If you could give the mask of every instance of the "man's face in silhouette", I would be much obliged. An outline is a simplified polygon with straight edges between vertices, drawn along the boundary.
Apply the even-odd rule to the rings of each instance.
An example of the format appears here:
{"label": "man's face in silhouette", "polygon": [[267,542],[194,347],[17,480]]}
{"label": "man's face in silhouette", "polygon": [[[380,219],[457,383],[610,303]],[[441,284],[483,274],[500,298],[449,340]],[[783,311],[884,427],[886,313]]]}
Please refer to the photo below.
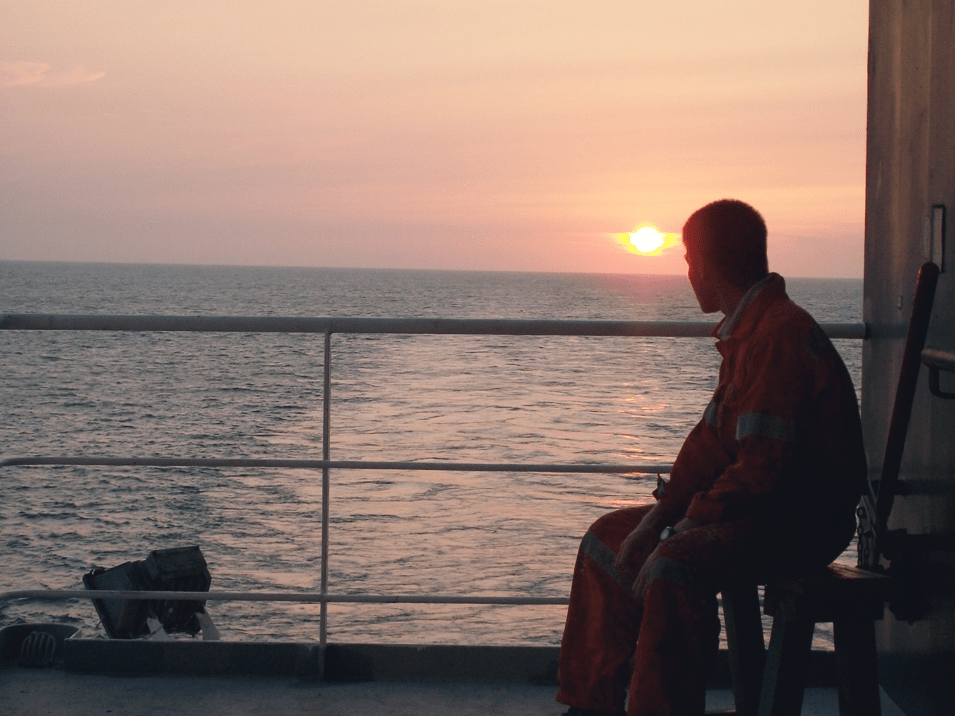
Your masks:
{"label": "man's face in silhouette", "polygon": [[719,311],[720,307],[715,280],[715,273],[712,266],[707,266],[706,262],[692,241],[685,242],[686,250],[685,258],[688,265],[688,277],[702,311],[707,314]]}

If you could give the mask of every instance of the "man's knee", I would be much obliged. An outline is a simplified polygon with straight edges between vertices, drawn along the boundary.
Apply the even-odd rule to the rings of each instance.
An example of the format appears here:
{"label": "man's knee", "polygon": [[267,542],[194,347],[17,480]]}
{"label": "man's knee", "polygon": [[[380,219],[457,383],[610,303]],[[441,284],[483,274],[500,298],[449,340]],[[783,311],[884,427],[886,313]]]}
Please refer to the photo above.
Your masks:
{"label": "man's knee", "polygon": [[653,507],[652,505],[634,507],[618,509],[603,515],[590,526],[588,533],[596,536],[603,542],[616,551],[620,544],[640,523]]}
{"label": "man's knee", "polygon": [[693,593],[701,595],[715,594],[718,590],[710,575],[696,564],[680,561],[658,554],[644,567],[648,570],[647,581],[648,586],[659,579],[679,586]]}
{"label": "man's knee", "polygon": [[645,507],[626,508],[605,514],[596,520],[581,540],[575,574],[596,567],[598,572],[604,573],[629,594],[632,578],[627,578],[616,570],[616,561],[621,543],[640,523],[652,506]]}

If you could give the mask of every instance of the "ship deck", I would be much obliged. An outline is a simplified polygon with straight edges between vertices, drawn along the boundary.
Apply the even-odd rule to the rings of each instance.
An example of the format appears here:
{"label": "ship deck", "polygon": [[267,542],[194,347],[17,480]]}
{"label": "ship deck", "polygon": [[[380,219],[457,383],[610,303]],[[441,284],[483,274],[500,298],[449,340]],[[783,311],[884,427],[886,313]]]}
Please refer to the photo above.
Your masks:
{"label": "ship deck", "polygon": [[[52,669],[6,669],[0,672],[0,712],[25,716],[101,716],[106,713],[127,716],[153,716],[157,714],[253,716],[342,716],[349,714],[402,716],[488,716],[560,716],[567,708],[554,702],[554,686],[499,682],[374,682],[343,684],[307,682],[288,677],[206,676],[161,675],[157,676],[122,676],[74,674]],[[833,716],[839,712],[835,688],[812,687],[806,690],[802,716]],[[734,705],[730,689],[711,689],[706,696],[708,713],[731,713]],[[905,716],[883,693],[883,716]]]}
{"label": "ship deck", "polygon": [[[79,716],[176,714],[186,716],[275,716],[367,714],[422,716],[452,714],[456,716],[485,715],[560,716],[567,708],[555,702],[557,648],[544,647],[419,646],[415,645],[329,645],[321,667],[316,645],[286,642],[131,641],[74,638],[62,641],[52,668],[32,668],[18,665],[16,655],[26,628],[0,630],[0,713],[27,716]],[[802,713],[807,716],[827,716],[839,713],[832,652],[814,651]],[[734,704],[725,651],[721,651],[708,693],[707,708],[709,713],[732,713]],[[883,716],[905,715],[883,694]]]}

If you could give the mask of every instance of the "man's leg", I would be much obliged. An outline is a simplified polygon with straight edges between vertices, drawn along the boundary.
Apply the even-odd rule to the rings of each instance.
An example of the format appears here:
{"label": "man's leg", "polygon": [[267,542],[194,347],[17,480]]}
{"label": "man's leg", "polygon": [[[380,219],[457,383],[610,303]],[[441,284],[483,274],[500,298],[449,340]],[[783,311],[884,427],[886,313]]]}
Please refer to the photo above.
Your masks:
{"label": "man's leg", "polygon": [[628,712],[629,716],[694,716],[705,712],[705,687],[718,651],[720,627],[716,596],[721,586],[731,580],[756,579],[773,557],[780,540],[752,520],[742,520],[703,526],[674,535],[660,545],[648,559],[643,568],[650,580],[644,598],[643,619],[635,654]]}
{"label": "man's leg", "polygon": [[629,716],[694,716],[705,711],[705,686],[717,655],[720,626],[717,614],[716,595],[725,584],[743,581],[759,582],[781,569],[796,570],[825,565],[838,556],[851,539],[853,526],[848,520],[846,525],[823,529],[791,524],[740,520],[697,527],[675,535],[659,545],[642,567],[650,582],[644,597],[642,620],[635,655],[628,710]]}
{"label": "man's leg", "polygon": [[637,526],[653,506],[621,509],[603,516],[593,524],[581,543],[575,568],[567,617],[560,653],[558,701],[578,708],[613,713],[623,711],[631,668],[631,660],[640,626],[640,612],[632,598],[631,587],[617,575],[614,564],[620,544]]}
{"label": "man's leg", "polygon": [[[645,595],[642,625],[635,653],[628,711],[629,716],[695,716],[704,714],[706,682],[713,668],[719,645],[720,624],[715,593],[708,590],[702,592],[664,577],[652,580]],[[674,564],[678,569],[683,565]]]}

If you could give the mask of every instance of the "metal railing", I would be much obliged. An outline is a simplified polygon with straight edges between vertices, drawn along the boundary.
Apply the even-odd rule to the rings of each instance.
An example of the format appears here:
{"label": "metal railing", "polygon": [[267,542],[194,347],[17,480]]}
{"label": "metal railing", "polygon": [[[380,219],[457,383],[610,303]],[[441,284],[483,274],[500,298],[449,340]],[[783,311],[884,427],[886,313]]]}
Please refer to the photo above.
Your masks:
{"label": "metal railing", "polygon": [[[341,317],[249,317],[227,316],[149,316],[36,314],[0,314],[0,330],[127,331],[303,333],[403,334],[563,336],[708,337],[715,326],[714,322],[530,319],[359,318]],[[837,339],[864,339],[867,334],[866,324],[859,322],[821,323],[829,338]]]}
{"label": "metal railing", "polygon": [[[331,365],[331,335],[336,334],[403,334],[702,338],[711,335],[714,322],[588,320],[542,320],[403,318],[178,316],[67,315],[59,314],[0,314],[0,330],[31,331],[224,332],[253,333],[322,333],[324,337],[323,396],[323,450],[321,459],[189,458],[41,456],[0,459],[0,467],[51,465],[190,467],[248,467],[322,470],[321,555],[320,593],[245,592],[206,592],[201,596],[204,600],[320,603],[320,650],[327,645],[327,604],[332,603],[399,603],[481,605],[565,605],[567,597],[529,597],[418,595],[336,595],[328,593],[329,500],[330,469],[387,470],[424,470],[489,472],[667,474],[672,466],[667,464],[625,464],[573,463],[553,464],[386,461],[338,461],[330,459]],[[170,599],[195,600],[196,592],[49,590],[23,590],[0,593],[0,602],[15,599],[93,599],[114,598],[144,600]],[[821,323],[828,336],[835,339],[864,339],[868,333],[865,323]]]}

